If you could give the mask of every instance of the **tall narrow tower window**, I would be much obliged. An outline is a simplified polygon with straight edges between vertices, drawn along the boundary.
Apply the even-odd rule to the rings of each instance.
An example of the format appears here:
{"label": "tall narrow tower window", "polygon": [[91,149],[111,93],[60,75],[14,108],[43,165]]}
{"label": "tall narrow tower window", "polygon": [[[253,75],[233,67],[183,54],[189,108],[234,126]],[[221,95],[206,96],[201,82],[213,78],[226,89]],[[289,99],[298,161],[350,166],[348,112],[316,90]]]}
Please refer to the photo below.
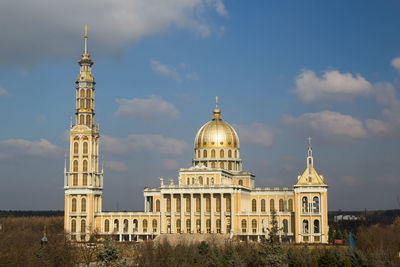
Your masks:
{"label": "tall narrow tower window", "polygon": [[78,172],[78,161],[76,160],[74,160],[73,165],[73,172]]}
{"label": "tall narrow tower window", "polygon": [[86,118],[86,125],[90,126],[91,124],[91,119],[90,115],[87,115]]}
{"label": "tall narrow tower window", "polygon": [[88,162],[89,161],[85,160],[83,162],[83,170],[85,173],[88,169]]}
{"label": "tall narrow tower window", "polygon": [[76,232],[76,221],[74,218],[71,222],[71,232],[74,233]]}
{"label": "tall narrow tower window", "polygon": [[88,153],[88,144],[89,143],[85,142],[83,144],[83,153],[86,154]]}
{"label": "tall narrow tower window", "polygon": [[80,98],[84,98],[85,96],[85,90],[84,89],[80,89]]}
{"label": "tall narrow tower window", "polygon": [[207,150],[204,150],[203,153],[203,157],[206,158],[207,156]]}
{"label": "tall narrow tower window", "polygon": [[86,200],[87,199],[83,198],[81,200],[81,212],[86,212]]}
{"label": "tall narrow tower window", "polygon": [[84,116],[82,113],[79,118],[79,124],[82,124],[80,125],[84,124]]}
{"label": "tall narrow tower window", "polygon": [[222,148],[220,151],[220,158],[224,158],[224,151]]}
{"label": "tall narrow tower window", "polygon": [[74,142],[74,147],[73,151],[74,149],[74,154],[77,154],[78,152],[78,145],[79,147],[78,142]]}
{"label": "tall narrow tower window", "polygon": [[71,210],[72,212],[76,212],[77,208],[77,202],[76,198],[73,198],[72,201],[72,205]]}
{"label": "tall narrow tower window", "polygon": [[232,151],[230,150],[228,150],[228,157],[231,158],[232,158]]}
{"label": "tall narrow tower window", "polygon": [[83,181],[82,185],[85,186],[87,186],[87,174],[83,174]]}
{"label": "tall narrow tower window", "polygon": [[92,90],[88,89],[86,94],[87,96],[87,98],[91,98],[91,91]]}

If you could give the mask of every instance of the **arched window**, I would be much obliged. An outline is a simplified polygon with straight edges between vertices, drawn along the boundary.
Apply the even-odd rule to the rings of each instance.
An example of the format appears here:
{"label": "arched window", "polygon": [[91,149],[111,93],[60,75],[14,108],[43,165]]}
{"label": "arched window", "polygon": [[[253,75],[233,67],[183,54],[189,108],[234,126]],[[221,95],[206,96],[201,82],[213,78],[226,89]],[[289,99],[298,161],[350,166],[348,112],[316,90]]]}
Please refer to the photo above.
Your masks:
{"label": "arched window", "polygon": [[139,220],[135,219],[133,221],[133,232],[137,232],[138,228],[138,221]]}
{"label": "arched window", "polygon": [[147,230],[148,224],[146,219],[144,219],[142,223],[143,228],[143,232],[147,232]]}
{"label": "arched window", "polygon": [[223,169],[224,169],[224,163],[222,162],[220,162],[220,168]]}
{"label": "arched window", "polygon": [[222,148],[220,151],[220,158],[224,158],[224,151]]}
{"label": "arched window", "polygon": [[228,158],[232,158],[232,151],[230,150],[228,150]]}
{"label": "arched window", "polygon": [[221,233],[221,221],[222,220],[218,219],[216,221],[216,231],[217,233]]}
{"label": "arched window", "polygon": [[201,175],[199,178],[199,182],[202,186],[203,182],[203,177]]}
{"label": "arched window", "polygon": [[315,196],[313,199],[313,212],[315,213],[319,213],[319,205],[320,207],[319,202],[319,197]]}
{"label": "arched window", "polygon": [[77,174],[73,174],[72,178],[73,180],[73,186],[77,186],[78,184],[78,178]]}
{"label": "arched window", "polygon": [[204,150],[203,153],[203,157],[206,158],[207,156],[207,150]]}
{"label": "arched window", "polygon": [[84,108],[84,103],[85,103],[84,99],[80,99],[79,102],[79,108],[82,109]]}
{"label": "arched window", "polygon": [[157,221],[158,220],[154,219],[152,221],[153,232],[157,232]]}
{"label": "arched window", "polygon": [[200,198],[198,196],[196,199],[195,205],[196,203],[196,212],[200,212],[201,210]]}
{"label": "arched window", "polygon": [[77,202],[76,198],[73,198],[72,201],[72,206],[71,210],[72,212],[76,212],[77,210]]}
{"label": "arched window", "polygon": [[271,212],[275,210],[275,208],[274,199],[270,199],[270,210]]}
{"label": "arched window", "polygon": [[209,185],[210,180],[208,176],[207,179],[207,185]]}
{"label": "arched window", "polygon": [[88,169],[88,162],[89,161],[85,160],[83,162],[83,170],[85,173]]}
{"label": "arched window", "polygon": [[211,152],[211,158],[215,158],[216,154],[214,149],[212,149]]}
{"label": "arched window", "polygon": [[166,204],[167,207],[167,212],[171,212],[171,199],[169,198],[166,199],[167,205]]}
{"label": "arched window", "polygon": [[239,180],[238,184],[241,186],[243,186],[243,180]]}
{"label": "arched window", "polygon": [[78,146],[79,146],[78,142],[74,142],[73,148],[74,154],[77,154],[78,152]]}
{"label": "arched window", "polygon": [[186,221],[186,233],[191,233],[191,221],[192,220],[188,219]]}
{"label": "arched window", "polygon": [[83,186],[87,186],[87,174],[83,174]]}
{"label": "arched window", "polygon": [[285,219],[283,221],[283,231],[286,235],[288,232],[288,221],[289,220]]}
{"label": "arched window", "polygon": [[176,199],[176,211],[179,212],[181,211],[181,199],[182,198],[178,197]]}
{"label": "arched window", "polygon": [[216,168],[216,166],[215,162],[211,162],[211,168]]}
{"label": "arched window", "polygon": [[84,124],[84,115],[81,114],[79,118],[80,118],[80,123],[81,125]]}
{"label": "arched window", "polygon": [[290,211],[292,212],[293,210],[293,200],[291,199],[290,198],[288,202],[289,210]]}
{"label": "arched window", "polygon": [[308,220],[303,220],[303,233],[309,233],[309,225]]}
{"label": "arched window", "polygon": [[232,170],[232,162],[229,162],[228,165],[228,170]]}
{"label": "arched window", "polygon": [[308,199],[307,197],[303,197],[302,200],[302,211],[304,212],[308,212]]}
{"label": "arched window", "polygon": [[237,158],[237,150],[235,150],[235,156],[233,157]]}
{"label": "arched window", "polygon": [[282,212],[284,211],[284,201],[285,200],[281,199],[279,201],[279,211]]}
{"label": "arched window", "polygon": [[265,212],[266,210],[265,199],[262,199],[261,202],[261,212]]}
{"label": "arched window", "polygon": [[181,219],[177,219],[176,222],[176,231],[177,233],[181,233]]}
{"label": "arched window", "polygon": [[90,115],[87,115],[86,118],[86,123],[87,125],[91,125],[91,119]]}
{"label": "arched window", "polygon": [[186,212],[190,212],[191,210],[191,201],[189,197],[187,197],[186,200]]}
{"label": "arched window", "polygon": [[211,221],[212,220],[208,219],[206,221],[206,231],[207,233],[211,233]]}
{"label": "arched window", "polygon": [[71,232],[74,233],[76,232],[76,221],[74,218],[71,222]]}
{"label": "arched window", "polygon": [[73,165],[73,172],[78,172],[78,160],[74,160]]}
{"label": "arched window", "polygon": [[244,218],[241,222],[242,233],[246,233],[247,231],[247,222]]}
{"label": "arched window", "polygon": [[197,233],[201,233],[201,221],[202,220],[198,219],[196,221],[196,231]]}
{"label": "arched window", "polygon": [[86,99],[86,108],[89,109],[90,109],[90,99]]}
{"label": "arched window", "polygon": [[127,219],[124,219],[123,224],[123,232],[126,233],[128,232],[128,225],[129,223]]}
{"label": "arched window", "polygon": [[195,184],[195,179],[196,178],[192,177],[192,184]]}
{"label": "arched window", "polygon": [[81,233],[85,233],[86,231],[86,221],[85,220],[81,220],[81,231],[80,229]]}
{"label": "arched window", "polygon": [[219,212],[221,211],[221,200],[219,196],[217,196],[216,199],[216,211]]}
{"label": "arched window", "polygon": [[104,222],[104,232],[108,233],[110,229],[109,221],[107,218]]}
{"label": "arched window", "polygon": [[91,98],[91,90],[88,89],[86,93],[87,95],[86,96],[87,98]]}
{"label": "arched window", "polygon": [[320,233],[320,225],[319,220],[314,220],[314,233]]}
{"label": "arched window", "polygon": [[86,212],[86,200],[87,199],[83,198],[81,200],[81,212]]}
{"label": "arched window", "polygon": [[119,221],[120,220],[116,219],[114,221],[114,228],[113,232],[119,232]]}
{"label": "arched window", "polygon": [[210,212],[210,205],[211,207],[210,202],[211,202],[209,197],[206,197],[206,212]]}
{"label": "arched window", "polygon": [[230,212],[231,210],[231,201],[230,197],[227,197],[226,200],[226,212]]}
{"label": "arched window", "polygon": [[252,233],[257,233],[257,223],[256,219],[253,219],[252,222]]}
{"label": "arched window", "polygon": [[80,91],[80,97],[83,98],[85,97],[85,91],[86,90],[82,89]]}
{"label": "arched window", "polygon": [[257,204],[256,199],[253,199],[252,202],[252,212],[256,212],[257,210]]}
{"label": "arched window", "polygon": [[83,153],[86,154],[88,153],[88,144],[89,143],[85,142],[83,144]]}

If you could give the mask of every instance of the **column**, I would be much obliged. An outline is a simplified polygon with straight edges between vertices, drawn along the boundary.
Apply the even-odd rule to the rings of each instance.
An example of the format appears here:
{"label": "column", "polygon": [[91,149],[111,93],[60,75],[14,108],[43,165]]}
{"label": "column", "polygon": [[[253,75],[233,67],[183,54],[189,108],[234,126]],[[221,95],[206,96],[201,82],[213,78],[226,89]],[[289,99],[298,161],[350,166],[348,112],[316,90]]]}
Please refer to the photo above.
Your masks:
{"label": "column", "polygon": [[203,230],[205,230],[204,219],[204,211],[205,213],[204,204],[204,196],[202,192],[200,195],[200,221],[201,223],[200,228],[200,232],[202,233],[206,232]]}
{"label": "column", "polygon": [[165,195],[161,194],[160,199],[160,215],[161,213],[160,228],[161,233],[162,235],[165,231],[164,226],[165,219],[166,221],[165,214],[165,201],[164,196]]}
{"label": "column", "polygon": [[213,226],[215,225],[214,218],[215,206],[215,202],[213,194],[211,192],[210,197],[210,203],[211,201],[210,211],[211,217],[210,215],[211,223],[211,233],[215,233],[216,231],[215,227]]}
{"label": "column", "polygon": [[226,228],[225,221],[225,202],[224,195],[223,193],[219,194],[221,195],[221,216],[220,214],[221,218],[221,232],[222,234],[225,233]]}
{"label": "column", "polygon": [[175,219],[174,215],[176,208],[175,209],[176,204],[175,200],[172,193],[171,195],[170,193],[171,203],[171,214],[170,218],[171,222],[171,233],[175,233]]}
{"label": "column", "polygon": [[230,195],[231,211],[231,232],[234,232],[234,223],[235,219],[234,215],[235,217],[234,212],[234,198],[232,192]]}
{"label": "column", "polygon": [[192,233],[195,232],[195,227],[194,210],[195,210],[194,207],[194,199],[193,194],[194,193],[190,194],[190,201],[191,207],[190,211],[191,223],[191,231]]}
{"label": "column", "polygon": [[180,201],[181,205],[180,219],[181,221],[181,231],[182,233],[185,228],[184,220],[184,215],[186,202],[184,198],[182,192],[180,195],[181,203]]}

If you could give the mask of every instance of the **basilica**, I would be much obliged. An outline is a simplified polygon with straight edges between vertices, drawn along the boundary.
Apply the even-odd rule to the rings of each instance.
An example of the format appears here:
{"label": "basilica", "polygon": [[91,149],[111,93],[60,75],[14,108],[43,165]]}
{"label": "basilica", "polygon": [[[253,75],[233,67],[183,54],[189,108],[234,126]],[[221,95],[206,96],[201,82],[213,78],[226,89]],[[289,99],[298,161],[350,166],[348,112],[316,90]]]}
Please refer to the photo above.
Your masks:
{"label": "basilica", "polygon": [[282,242],[303,243],[328,243],[327,198],[327,186],[322,175],[318,174],[314,167],[314,158],[309,138],[304,174],[293,177],[293,186],[281,188],[273,187],[262,188],[256,186],[254,173],[242,169],[239,138],[234,128],[222,119],[222,114],[217,102],[216,108],[212,112],[211,120],[200,128],[195,138],[192,166],[180,169],[177,178],[166,180],[160,177],[160,186],[156,188],[144,188],[144,210],[140,212],[102,212],[103,174],[103,167],[99,165],[99,126],[95,124],[94,116],[95,82],[91,72],[93,63],[88,52],[87,41],[87,30],[85,26],[84,45],[84,53],[79,61],[80,72],[76,82],[76,105],[75,122],[70,128],[70,143],[69,162],[64,168],[65,213],[64,220],[64,228],[72,240],[81,241],[88,241],[91,235],[109,236],[119,241],[141,241],[153,239],[160,235],[175,234],[203,234],[228,235],[233,239],[258,241],[267,237],[273,215],[277,219],[279,227],[279,237]]}

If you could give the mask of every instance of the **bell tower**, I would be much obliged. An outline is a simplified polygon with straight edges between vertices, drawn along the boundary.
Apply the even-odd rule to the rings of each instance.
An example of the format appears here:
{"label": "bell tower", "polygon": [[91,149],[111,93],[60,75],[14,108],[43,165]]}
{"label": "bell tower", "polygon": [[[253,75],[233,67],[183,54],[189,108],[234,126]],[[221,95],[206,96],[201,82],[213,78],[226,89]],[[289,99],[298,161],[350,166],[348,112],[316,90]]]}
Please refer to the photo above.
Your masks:
{"label": "bell tower", "polygon": [[84,42],[84,52],[81,58],[78,62],[80,66],[80,72],[76,82],[76,101],[75,124],[71,122],[70,131],[70,142],[69,163],[67,167],[67,156],[64,169],[65,212],[64,219],[64,229],[70,235],[71,239],[79,241],[88,241],[90,235],[93,231],[95,227],[95,214],[101,212],[103,184],[103,167],[99,172],[99,126],[95,124],[94,117],[95,116],[94,109],[95,83],[94,78],[91,73],[91,68],[93,63],[88,52],[87,40],[88,42],[87,27],[85,25]]}

